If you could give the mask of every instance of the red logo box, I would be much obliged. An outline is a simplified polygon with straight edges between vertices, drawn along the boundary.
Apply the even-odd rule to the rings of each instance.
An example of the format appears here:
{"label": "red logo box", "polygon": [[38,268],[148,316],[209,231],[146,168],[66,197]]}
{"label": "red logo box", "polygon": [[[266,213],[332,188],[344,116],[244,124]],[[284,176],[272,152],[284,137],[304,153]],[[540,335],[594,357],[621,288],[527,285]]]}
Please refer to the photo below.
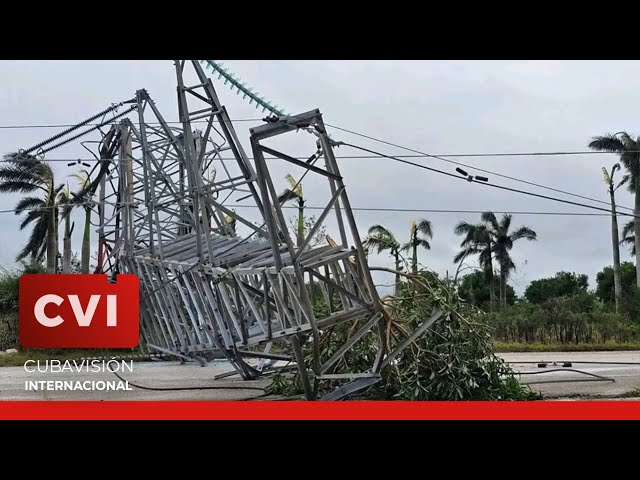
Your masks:
{"label": "red logo box", "polygon": [[139,281],[136,275],[130,274],[117,275],[115,283],[108,283],[106,275],[94,274],[24,274],[19,281],[19,340],[22,347],[27,348],[133,348],[139,344]]}

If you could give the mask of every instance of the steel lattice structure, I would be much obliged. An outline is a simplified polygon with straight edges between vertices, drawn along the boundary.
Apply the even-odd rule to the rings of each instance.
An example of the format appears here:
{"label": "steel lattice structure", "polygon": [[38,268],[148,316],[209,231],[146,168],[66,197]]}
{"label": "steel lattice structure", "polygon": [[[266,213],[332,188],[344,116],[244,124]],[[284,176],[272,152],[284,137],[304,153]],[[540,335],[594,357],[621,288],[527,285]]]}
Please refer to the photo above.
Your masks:
{"label": "steel lattice structure", "polygon": [[[125,118],[111,128],[100,147],[102,173],[94,183],[101,207],[99,232],[102,270],[108,274],[133,273],[139,277],[141,289],[141,333],[148,348],[201,360],[206,352],[221,352],[245,380],[262,374],[245,360],[255,357],[294,361],[299,367],[307,399],[315,396],[302,356],[302,345],[306,342],[314,343],[313,377],[316,382],[333,378],[330,371],[355,342],[382,322],[383,312],[366,261],[348,198],[333,151],[333,143],[327,135],[318,109],[295,116],[272,117],[263,125],[251,130],[250,142],[255,164],[248,160],[224,106],[220,102],[210,79],[197,61],[176,61],[180,127],[170,127],[145,90],[136,92],[137,123]],[[268,153],[302,168],[325,183],[332,197],[302,244],[294,246],[264,154]],[[322,358],[317,343],[323,330],[343,322],[355,322],[365,320],[352,340],[329,358]],[[312,149],[309,162],[302,162],[263,144],[276,135],[292,135],[297,131],[308,138]],[[261,213],[262,225],[256,225],[223,205],[230,193],[243,190]],[[333,215],[340,229],[339,241],[309,249],[308,243],[328,217]],[[311,283],[324,297],[338,296],[329,315],[318,320],[313,313]],[[356,385],[344,390],[342,394],[378,381],[382,351],[369,372],[354,372]],[[232,225],[235,221],[251,229],[251,236],[238,237]],[[198,84],[185,86],[186,69],[195,72]],[[193,132],[194,121],[206,121],[200,132]],[[213,158],[220,167],[211,175]],[[224,163],[222,152],[236,161]],[[278,353],[270,352],[275,342],[280,347]]]}
{"label": "steel lattice structure", "polygon": [[[112,125],[101,141],[93,182],[77,195],[79,199],[97,198],[99,247],[97,273],[106,273],[114,280],[118,273],[136,273],[140,281],[142,343],[148,348],[205,363],[204,356],[212,351],[224,356],[244,379],[255,378],[264,372],[264,361],[255,367],[247,359],[288,360],[297,364],[307,399],[316,399],[319,383],[325,380],[344,384],[323,398],[336,399],[380,381],[380,369],[389,363],[401,350],[385,354],[385,314],[372,279],[334,151],[335,142],[328,137],[319,109],[287,117],[263,98],[254,97],[257,105],[275,114],[250,132],[253,165],[241,145],[226,110],[199,61],[176,60],[175,66],[180,127],[170,127],[145,89],[139,91],[116,118],[136,110],[138,118],[100,123]],[[330,199],[302,242],[293,243],[265,154],[302,168],[313,182],[324,182]],[[334,370],[340,359],[368,334],[379,335],[377,355],[367,370],[338,375]],[[265,144],[276,136],[303,134],[311,147],[308,161],[301,161]],[[346,323],[354,327],[352,335],[329,354],[321,351],[319,337],[331,327]],[[243,192],[263,220],[256,225],[224,205],[232,192]],[[311,248],[310,241],[331,216],[339,231],[339,239]],[[219,65],[211,61],[207,64],[247,96],[254,94]],[[317,319],[313,309],[314,295],[321,295],[330,307],[327,315]],[[84,122],[28,150],[45,153],[42,147],[88,123]],[[313,357],[308,370],[303,357],[303,346],[312,346]],[[236,224],[242,224],[253,233],[243,237],[236,235]],[[434,314],[414,335],[420,334],[439,316]],[[185,85],[188,70],[198,83]],[[69,142],[97,128],[93,127],[64,141]],[[205,124],[201,131],[193,131],[196,120]],[[235,160],[226,162],[220,154],[224,153]]]}

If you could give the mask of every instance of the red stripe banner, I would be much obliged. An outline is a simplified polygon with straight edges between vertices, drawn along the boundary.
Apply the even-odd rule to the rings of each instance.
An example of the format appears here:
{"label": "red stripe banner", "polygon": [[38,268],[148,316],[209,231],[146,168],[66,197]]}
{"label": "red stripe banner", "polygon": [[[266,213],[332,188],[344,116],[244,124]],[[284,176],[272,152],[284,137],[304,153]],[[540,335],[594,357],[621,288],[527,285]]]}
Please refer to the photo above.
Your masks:
{"label": "red stripe banner", "polygon": [[0,403],[0,420],[23,419],[38,420],[61,419],[86,420],[92,419],[153,420],[171,419],[180,420],[410,420],[594,420],[617,420],[640,419],[640,401],[547,401],[513,402],[505,401],[469,402],[346,401],[342,402],[268,401],[241,401],[237,402],[215,401],[209,402],[185,401],[5,401]]}

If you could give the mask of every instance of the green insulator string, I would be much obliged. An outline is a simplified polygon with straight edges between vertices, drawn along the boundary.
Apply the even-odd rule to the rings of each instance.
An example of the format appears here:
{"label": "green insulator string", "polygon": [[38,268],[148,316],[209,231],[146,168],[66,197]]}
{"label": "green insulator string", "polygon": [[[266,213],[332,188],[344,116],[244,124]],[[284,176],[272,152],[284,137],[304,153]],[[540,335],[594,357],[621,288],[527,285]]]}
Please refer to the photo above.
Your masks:
{"label": "green insulator string", "polygon": [[268,111],[275,115],[282,117],[290,116],[289,114],[261,96],[253,89],[249,87],[232,73],[228,69],[224,68],[222,64],[213,60],[202,60],[199,61],[219,75],[219,79],[224,78],[224,84],[229,83],[231,91],[235,88],[238,94],[243,93],[243,99],[249,98],[249,104],[255,103],[256,108],[262,107],[262,111]]}

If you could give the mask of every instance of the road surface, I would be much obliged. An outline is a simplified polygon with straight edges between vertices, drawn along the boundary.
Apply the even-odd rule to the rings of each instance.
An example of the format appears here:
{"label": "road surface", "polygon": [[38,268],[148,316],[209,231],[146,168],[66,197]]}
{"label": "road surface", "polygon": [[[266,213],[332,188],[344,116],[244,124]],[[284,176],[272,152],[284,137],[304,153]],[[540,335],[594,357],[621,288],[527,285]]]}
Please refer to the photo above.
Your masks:
{"label": "road surface", "polygon": [[[214,381],[213,376],[232,370],[224,360],[210,362],[205,368],[193,363],[167,362],[134,362],[132,371],[119,372],[122,378],[129,382],[129,390],[104,391],[26,390],[26,382],[53,381],[84,382],[119,381],[113,373],[71,372],[58,373],[27,372],[24,367],[0,367],[0,400],[238,400],[256,397],[263,393],[262,389],[271,382],[269,378],[243,382],[237,375]],[[521,382],[530,384],[535,391],[541,391],[546,399],[565,398],[619,398],[637,389],[640,398],[640,351],[629,352],[511,353],[500,354],[521,376]],[[132,384],[154,388],[181,389],[156,391],[136,388]],[[586,372],[613,380],[605,380],[574,371],[570,369]],[[563,362],[572,362],[572,367],[562,367]],[[547,368],[537,367],[540,362],[547,362]],[[621,362],[620,364],[608,363],[583,363],[579,362]],[[197,387],[215,387],[215,389],[194,389]]]}
{"label": "road surface", "polygon": [[[27,372],[24,367],[0,367],[0,400],[117,400],[121,401],[140,400],[242,400],[262,395],[264,387],[270,383],[270,379],[243,381],[237,375],[219,380],[214,380],[214,376],[233,370],[225,361],[214,361],[203,367],[196,363],[162,362],[134,362],[131,370],[117,372],[128,383],[121,386],[128,386],[132,390],[98,390],[94,388],[104,388],[99,381],[119,384],[120,380],[110,371],[94,373],[90,371],[54,373],[50,372]],[[79,382],[85,386],[85,382],[97,382],[91,385],[86,385],[93,390],[27,390],[24,382],[39,382],[41,381],[62,381]],[[132,386],[132,384],[153,388],[184,390],[149,390]],[[214,389],[195,389],[198,387],[214,387]],[[29,370],[34,370],[34,366],[28,365]]]}
{"label": "road surface", "polygon": [[[529,353],[504,353],[499,355],[520,373],[520,382],[529,384],[534,391],[540,391],[546,399],[575,397],[612,398],[624,396],[636,390],[636,397],[640,397],[640,351],[620,351],[616,352],[551,352]],[[571,367],[562,366],[566,362],[571,362]],[[594,377],[586,374],[597,375],[606,379]],[[546,367],[538,367],[542,363],[546,363]]]}

